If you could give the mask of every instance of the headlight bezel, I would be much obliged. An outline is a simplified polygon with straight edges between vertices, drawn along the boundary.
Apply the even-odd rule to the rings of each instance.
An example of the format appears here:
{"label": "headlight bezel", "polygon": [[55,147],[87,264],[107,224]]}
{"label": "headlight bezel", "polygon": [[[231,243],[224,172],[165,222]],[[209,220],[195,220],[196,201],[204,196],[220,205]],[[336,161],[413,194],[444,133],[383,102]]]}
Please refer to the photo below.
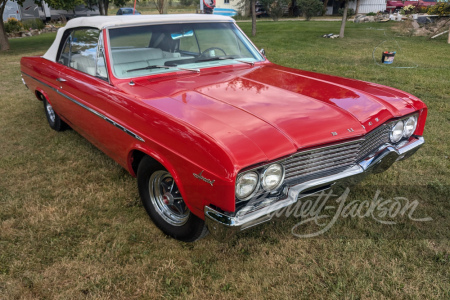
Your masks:
{"label": "headlight bezel", "polygon": [[[273,193],[280,190],[284,183],[285,179],[285,168],[281,161],[277,161],[251,168],[245,169],[243,171],[239,172],[236,178],[235,185],[235,195],[236,203],[244,202],[265,193]],[[237,190],[239,182],[242,178],[242,177],[251,172],[256,173],[258,177],[258,182],[255,189],[247,196],[243,197],[238,195]],[[270,189],[263,186],[263,175],[267,173],[270,167],[275,165],[281,167],[282,172],[281,179],[278,184]]]}
{"label": "headlight bezel", "polygon": [[[254,196],[257,191],[259,190],[260,184],[260,174],[255,170],[249,170],[238,175],[236,179],[235,186],[235,197],[240,201],[244,201],[249,199]],[[254,187],[251,192],[244,196],[238,196],[238,194],[237,190],[239,181],[246,175],[252,174],[250,173],[252,173],[256,174],[257,180],[256,178],[256,183]]]}
{"label": "headlight bezel", "polygon": [[[260,178],[261,186],[265,191],[270,192],[271,192],[279,188],[283,182],[284,180],[285,174],[285,170],[283,165],[279,163],[272,163],[265,167],[261,173]],[[267,187],[265,183],[264,179],[267,173],[271,167],[276,167],[274,166],[279,166],[281,170],[281,175],[280,179],[277,184],[277,185],[271,188]]]}
{"label": "headlight bezel", "polygon": [[[391,122],[391,126],[389,134],[389,141],[394,144],[400,143],[399,142],[404,139],[407,139],[414,135],[418,125],[418,113],[414,113],[414,114],[406,116]],[[401,135],[397,136],[400,138],[396,139],[393,136],[394,130],[398,124],[402,125]],[[414,125],[412,131],[408,133],[406,132],[407,124],[410,120],[414,120]]]}
{"label": "headlight bezel", "polygon": [[[397,120],[391,128],[389,136],[390,141],[393,143],[397,143],[403,138],[404,124],[403,120]],[[398,134],[398,138],[394,138],[394,133],[396,130],[399,135]],[[399,124],[401,127],[402,128],[395,129]]]}
{"label": "headlight bezel", "polygon": [[[417,115],[414,115],[410,116],[404,120],[404,125],[403,136],[404,138],[408,138],[412,136],[416,130],[417,129],[418,121]],[[407,133],[406,131],[407,127],[407,123],[411,120],[415,121],[414,122],[413,127],[410,133]]]}

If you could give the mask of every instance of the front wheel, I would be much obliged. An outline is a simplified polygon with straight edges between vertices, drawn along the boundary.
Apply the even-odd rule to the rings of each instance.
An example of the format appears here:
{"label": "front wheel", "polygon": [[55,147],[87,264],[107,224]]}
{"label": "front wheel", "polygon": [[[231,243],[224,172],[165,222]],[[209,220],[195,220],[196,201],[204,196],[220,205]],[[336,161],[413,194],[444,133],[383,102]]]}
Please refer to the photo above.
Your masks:
{"label": "front wheel", "polygon": [[192,242],[202,238],[208,233],[207,229],[203,220],[202,220],[190,212],[183,199],[172,175],[160,165],[156,165],[154,161],[149,157],[144,157],[139,165],[137,174],[138,180],[138,187],[141,199],[148,214],[157,227],[161,229],[166,234],[176,239],[187,242]]}

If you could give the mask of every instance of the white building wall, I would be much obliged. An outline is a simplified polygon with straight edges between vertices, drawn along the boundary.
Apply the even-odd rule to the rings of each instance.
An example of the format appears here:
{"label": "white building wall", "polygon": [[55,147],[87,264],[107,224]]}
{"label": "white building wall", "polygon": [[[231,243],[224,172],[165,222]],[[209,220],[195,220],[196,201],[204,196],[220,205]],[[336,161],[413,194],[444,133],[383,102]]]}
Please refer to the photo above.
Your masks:
{"label": "white building wall", "polygon": [[[241,5],[240,1],[236,0],[227,0],[229,1],[221,0],[216,0],[216,7],[221,8],[235,9],[236,11],[240,11],[240,7]],[[227,2],[229,3],[224,3]]]}
{"label": "white building wall", "polygon": [[[363,13],[365,14],[371,12],[377,13],[379,11],[385,11],[386,9],[386,1],[384,0],[360,0],[360,4],[358,13]],[[353,8],[356,12],[356,1],[353,1],[349,2],[349,8]]]}

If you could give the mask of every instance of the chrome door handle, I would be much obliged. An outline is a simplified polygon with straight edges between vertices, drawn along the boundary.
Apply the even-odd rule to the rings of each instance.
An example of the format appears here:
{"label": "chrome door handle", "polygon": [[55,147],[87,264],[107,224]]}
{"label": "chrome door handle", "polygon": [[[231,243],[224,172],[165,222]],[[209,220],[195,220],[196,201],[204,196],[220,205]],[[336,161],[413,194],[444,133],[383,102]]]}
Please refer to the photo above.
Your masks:
{"label": "chrome door handle", "polygon": [[66,82],[67,80],[63,78],[57,78],[56,80],[59,82]]}

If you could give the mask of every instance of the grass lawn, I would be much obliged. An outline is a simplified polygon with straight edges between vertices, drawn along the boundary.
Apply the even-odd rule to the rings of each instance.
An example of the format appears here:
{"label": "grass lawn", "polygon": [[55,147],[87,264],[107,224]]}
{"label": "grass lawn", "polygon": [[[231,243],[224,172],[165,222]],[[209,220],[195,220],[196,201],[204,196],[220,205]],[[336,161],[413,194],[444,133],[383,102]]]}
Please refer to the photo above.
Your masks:
{"label": "grass lawn", "polygon": [[[396,164],[385,173],[374,175],[351,191],[351,200],[370,200],[379,189],[383,198],[402,197],[420,202],[414,217],[432,217],[430,222],[413,222],[406,217],[394,219],[394,225],[383,225],[371,218],[340,218],[329,231],[317,238],[303,239],[294,236],[290,230],[300,220],[292,219],[266,224],[227,243],[219,243],[209,236],[199,242],[188,244],[165,237],[151,222],[140,203],[135,180],[127,172],[73,131],[53,132],[47,124],[42,105],[21,83],[19,61],[22,56],[43,54],[52,42],[54,34],[11,40],[11,50],[0,55],[0,299],[154,299],[168,298],[191,299],[295,299],[312,298],[339,299],[382,298],[442,299],[450,297],[449,255],[450,131],[450,47],[444,37],[430,41],[420,37],[397,37],[391,29],[392,24],[348,24],[345,39],[324,39],[321,34],[338,33],[340,22],[286,22],[257,22],[258,35],[252,39],[259,48],[265,48],[268,59],[282,65],[380,83],[404,90],[424,100],[429,108],[425,137],[427,144],[408,160]],[[371,55],[376,46],[375,57],[379,61],[382,49],[398,51],[393,66],[377,66]],[[249,35],[252,23],[239,23],[242,29]],[[304,230],[313,230],[309,224]]]}

